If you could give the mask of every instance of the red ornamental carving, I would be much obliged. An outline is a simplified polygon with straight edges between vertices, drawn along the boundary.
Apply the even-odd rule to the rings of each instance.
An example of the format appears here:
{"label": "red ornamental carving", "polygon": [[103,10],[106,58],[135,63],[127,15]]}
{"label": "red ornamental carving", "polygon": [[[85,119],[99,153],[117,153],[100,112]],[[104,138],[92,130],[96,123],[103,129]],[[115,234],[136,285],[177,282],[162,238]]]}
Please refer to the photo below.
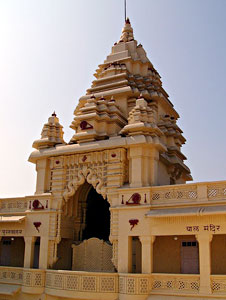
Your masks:
{"label": "red ornamental carving", "polygon": [[87,156],[85,154],[82,159],[83,163],[84,162],[87,160]]}
{"label": "red ornamental carving", "polygon": [[58,160],[54,162],[58,165],[59,163],[60,165],[60,161]]}
{"label": "red ornamental carving", "polygon": [[86,121],[85,120],[80,123],[80,127],[82,130],[91,129],[94,127]]}
{"label": "red ornamental carving", "polygon": [[34,210],[40,209],[44,209],[44,207],[38,199],[37,199],[33,201],[32,206]]}
{"label": "red ornamental carving", "polygon": [[40,225],[41,227],[41,222],[33,222],[33,224],[38,232],[40,232],[39,229]]}
{"label": "red ornamental carving", "polygon": [[113,152],[111,155],[112,158],[115,158],[116,156],[115,152],[114,154]]}
{"label": "red ornamental carving", "polygon": [[134,193],[126,203],[126,205],[139,205],[141,200],[141,195],[138,193]]}
{"label": "red ornamental carving", "polygon": [[135,225],[138,225],[139,221],[138,219],[130,219],[129,222],[131,227],[130,231],[131,230],[133,229]]}

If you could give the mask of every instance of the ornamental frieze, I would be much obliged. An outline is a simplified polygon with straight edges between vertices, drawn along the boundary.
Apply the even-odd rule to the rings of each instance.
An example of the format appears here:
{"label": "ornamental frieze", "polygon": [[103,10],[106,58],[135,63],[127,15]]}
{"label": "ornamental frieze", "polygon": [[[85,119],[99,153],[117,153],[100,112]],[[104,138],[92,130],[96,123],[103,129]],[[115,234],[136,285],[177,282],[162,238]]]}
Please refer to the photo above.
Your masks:
{"label": "ornamental frieze", "polygon": [[126,149],[122,148],[116,148],[116,149],[97,151],[80,154],[68,155],[69,156],[52,157],[51,160],[50,167],[51,171],[50,188],[52,192],[61,191],[64,199],[66,202],[70,197],[74,195],[79,186],[85,183],[85,180],[94,187],[99,194],[106,198],[108,189],[121,187],[127,180],[128,174],[128,164],[126,154]]}

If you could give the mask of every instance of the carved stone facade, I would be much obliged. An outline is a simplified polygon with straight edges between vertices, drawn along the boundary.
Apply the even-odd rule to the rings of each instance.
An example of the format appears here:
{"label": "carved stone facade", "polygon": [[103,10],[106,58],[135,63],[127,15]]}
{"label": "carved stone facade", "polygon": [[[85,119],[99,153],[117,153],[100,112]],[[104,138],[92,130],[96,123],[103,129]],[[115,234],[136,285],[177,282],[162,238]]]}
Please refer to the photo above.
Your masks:
{"label": "carved stone facade", "polygon": [[[185,141],[177,122],[179,116],[162,86],[161,77],[147,57],[145,50],[134,38],[133,31],[129,20],[127,19],[120,38],[104,62],[98,66],[91,88],[81,97],[75,110],[71,128],[75,131],[69,143],[64,143],[63,130],[55,113],[49,118],[42,131],[40,139],[34,141],[33,146],[36,150],[31,153],[29,161],[35,164],[37,173],[36,191],[34,195],[21,198],[0,199],[0,299],[40,299],[44,300],[83,299],[135,300],[182,299],[214,299],[225,298],[226,274],[226,257],[225,253],[226,233],[226,182],[199,183],[185,184],[192,179],[189,168],[183,162],[187,159],[180,150]],[[105,260],[107,254],[107,269],[102,265]],[[191,265],[196,272],[191,275]],[[75,255],[71,256],[73,247]]]}

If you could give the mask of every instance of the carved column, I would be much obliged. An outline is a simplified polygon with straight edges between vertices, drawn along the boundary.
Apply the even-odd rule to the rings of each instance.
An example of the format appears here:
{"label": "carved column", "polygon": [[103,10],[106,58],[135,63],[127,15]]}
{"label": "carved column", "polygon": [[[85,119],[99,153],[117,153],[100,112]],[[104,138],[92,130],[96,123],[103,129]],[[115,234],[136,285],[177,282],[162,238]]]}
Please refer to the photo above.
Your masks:
{"label": "carved column", "polygon": [[153,244],[155,240],[155,236],[140,236],[139,238],[142,245],[142,273],[149,274],[153,272]]}
{"label": "carved column", "polygon": [[199,244],[199,258],[200,278],[200,293],[211,294],[211,283],[210,279],[211,271],[211,243],[213,235],[211,234],[199,234],[201,235],[196,235],[196,238]]}
{"label": "carved column", "polygon": [[33,237],[24,237],[25,245],[24,262],[24,268],[31,268],[33,264],[34,255],[34,251],[35,239],[37,238]]}

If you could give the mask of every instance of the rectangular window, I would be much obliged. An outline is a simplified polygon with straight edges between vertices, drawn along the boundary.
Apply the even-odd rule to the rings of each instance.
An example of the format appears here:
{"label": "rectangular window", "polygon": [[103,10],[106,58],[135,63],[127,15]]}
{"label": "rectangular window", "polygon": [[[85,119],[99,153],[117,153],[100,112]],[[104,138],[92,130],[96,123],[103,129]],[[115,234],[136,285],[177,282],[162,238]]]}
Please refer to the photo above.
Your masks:
{"label": "rectangular window", "polygon": [[197,247],[197,242],[189,242],[191,241],[185,242],[186,241],[182,242],[182,247]]}

